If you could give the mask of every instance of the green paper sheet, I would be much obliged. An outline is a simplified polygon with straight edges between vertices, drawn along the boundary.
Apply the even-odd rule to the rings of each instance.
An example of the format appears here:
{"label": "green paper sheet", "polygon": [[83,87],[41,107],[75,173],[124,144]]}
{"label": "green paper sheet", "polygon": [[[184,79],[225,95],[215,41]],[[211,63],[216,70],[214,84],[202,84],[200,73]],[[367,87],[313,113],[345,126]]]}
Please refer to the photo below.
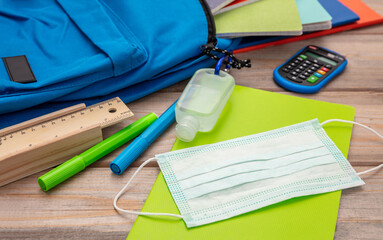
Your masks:
{"label": "green paper sheet", "polygon": [[[188,229],[182,220],[169,217],[161,217],[139,216],[136,221],[127,239],[132,240],[151,239],[149,240],[164,239],[191,239],[195,240],[206,239],[260,239],[264,240],[289,239],[301,239],[320,240],[333,239],[335,230],[341,191],[296,198],[292,199],[222,221]],[[355,112],[354,107],[318,101],[248,88],[240,86],[236,86],[216,125],[210,133],[198,133],[193,142],[185,143],[177,139],[172,150],[213,143],[266,131],[317,118],[321,122],[328,119],[335,118],[353,120]],[[180,214],[174,202],[168,189],[162,174],[160,173],[141,211],[148,212],[162,212]],[[345,156],[347,156],[352,130],[352,126],[345,124],[338,124],[323,128]]]}

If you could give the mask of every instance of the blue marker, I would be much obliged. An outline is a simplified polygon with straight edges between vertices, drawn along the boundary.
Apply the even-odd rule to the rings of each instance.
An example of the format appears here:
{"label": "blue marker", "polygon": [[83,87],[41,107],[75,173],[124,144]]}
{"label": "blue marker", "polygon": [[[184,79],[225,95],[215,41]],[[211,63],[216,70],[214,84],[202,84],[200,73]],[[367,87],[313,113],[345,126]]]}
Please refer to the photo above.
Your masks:
{"label": "blue marker", "polygon": [[110,167],[113,173],[119,175],[125,171],[128,166],[148,148],[150,144],[164,132],[175,120],[175,108],[177,101],[173,104],[139,136],[115,159],[111,162]]}

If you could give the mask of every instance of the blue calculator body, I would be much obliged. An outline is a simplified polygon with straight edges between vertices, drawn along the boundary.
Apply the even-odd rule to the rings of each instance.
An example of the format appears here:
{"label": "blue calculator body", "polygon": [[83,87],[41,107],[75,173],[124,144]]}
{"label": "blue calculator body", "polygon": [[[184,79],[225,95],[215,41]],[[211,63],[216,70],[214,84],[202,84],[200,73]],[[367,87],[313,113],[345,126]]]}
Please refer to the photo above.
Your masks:
{"label": "blue calculator body", "polygon": [[301,93],[313,93],[317,92],[336,76],[340,74],[345,68],[347,64],[347,60],[342,55],[324,48],[312,45],[309,45],[301,50],[286,62],[274,70],[273,75],[275,81],[282,87],[288,90]]}

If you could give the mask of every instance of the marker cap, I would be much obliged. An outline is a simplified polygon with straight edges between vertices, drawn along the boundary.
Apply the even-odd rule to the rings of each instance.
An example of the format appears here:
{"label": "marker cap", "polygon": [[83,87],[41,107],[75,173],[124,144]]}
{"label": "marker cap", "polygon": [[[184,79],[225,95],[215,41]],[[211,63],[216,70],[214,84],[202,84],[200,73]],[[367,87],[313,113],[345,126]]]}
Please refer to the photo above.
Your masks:
{"label": "marker cap", "polygon": [[52,170],[46,174],[43,175],[38,178],[38,182],[40,186],[43,191],[47,191],[54,187],[60,183],[71,177],[84,169],[85,169],[86,166],[81,156],[76,156]]}

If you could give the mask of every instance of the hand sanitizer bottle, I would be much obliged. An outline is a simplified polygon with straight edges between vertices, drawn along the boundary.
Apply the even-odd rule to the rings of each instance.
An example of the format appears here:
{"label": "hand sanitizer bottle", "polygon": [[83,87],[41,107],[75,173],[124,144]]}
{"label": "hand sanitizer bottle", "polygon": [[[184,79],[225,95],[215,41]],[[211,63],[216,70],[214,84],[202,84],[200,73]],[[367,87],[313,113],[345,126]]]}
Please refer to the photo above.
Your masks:
{"label": "hand sanitizer bottle", "polygon": [[193,76],[180,97],[176,105],[175,111],[177,124],[176,129],[176,134],[179,139],[186,142],[192,141],[198,131],[203,132],[211,131],[214,126],[234,88],[235,82],[233,77],[229,74],[223,71],[219,71],[219,75],[215,74],[215,69],[199,69]]}

